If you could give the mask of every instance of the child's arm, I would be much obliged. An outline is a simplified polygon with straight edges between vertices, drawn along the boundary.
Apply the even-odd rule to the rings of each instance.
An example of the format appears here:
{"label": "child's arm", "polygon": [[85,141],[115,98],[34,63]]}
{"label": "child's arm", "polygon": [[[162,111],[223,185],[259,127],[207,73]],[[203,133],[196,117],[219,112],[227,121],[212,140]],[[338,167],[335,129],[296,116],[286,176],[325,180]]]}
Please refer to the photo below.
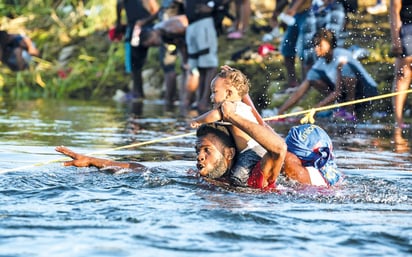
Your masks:
{"label": "child's arm", "polygon": [[193,128],[197,128],[201,125],[206,123],[210,123],[218,121],[222,119],[221,112],[218,110],[220,109],[213,109],[195,118],[191,121],[190,126]]}
{"label": "child's arm", "polygon": [[23,39],[20,45],[25,49],[27,49],[27,51],[30,55],[35,56],[39,56],[39,52],[38,50],[33,43],[31,39],[25,36],[23,36]]}
{"label": "child's arm", "polygon": [[258,112],[254,105],[252,100],[249,95],[250,94],[246,94],[242,99],[242,102],[246,104],[251,107],[252,111],[253,114],[260,125],[265,125],[265,123],[263,119]]}

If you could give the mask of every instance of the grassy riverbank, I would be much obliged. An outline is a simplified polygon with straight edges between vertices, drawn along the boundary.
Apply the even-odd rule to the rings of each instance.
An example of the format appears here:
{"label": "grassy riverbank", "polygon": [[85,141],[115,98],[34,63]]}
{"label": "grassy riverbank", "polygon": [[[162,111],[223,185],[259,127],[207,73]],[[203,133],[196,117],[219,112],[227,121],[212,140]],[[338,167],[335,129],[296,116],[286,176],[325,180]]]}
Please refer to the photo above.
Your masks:
{"label": "grassy riverbank", "polygon": [[[107,36],[107,31],[115,22],[115,1],[90,0],[85,4],[81,1],[70,1],[70,6],[64,1],[47,1],[33,0],[19,6],[5,2],[1,9],[1,28],[16,33],[25,33],[33,39],[42,53],[42,57],[33,59],[35,64],[29,70],[16,73],[11,72],[4,65],[0,65],[0,96],[17,99],[46,97],[63,98],[110,99],[117,89],[126,89],[131,78],[124,71],[123,63],[124,55],[123,44],[110,42]],[[223,36],[220,37],[220,64],[228,63],[244,71],[250,78],[253,86],[252,95],[260,108],[279,105],[278,100],[270,98],[272,94],[285,87],[285,72],[280,55],[275,54],[262,58],[256,54],[263,32],[259,33],[251,29],[243,40],[229,41]],[[388,57],[390,42],[388,16],[373,16],[366,14],[365,7],[368,3],[360,3],[359,13],[349,14],[347,28],[348,33],[347,46],[355,44],[369,50],[370,56],[362,62],[379,84],[379,90],[382,94],[390,91],[393,75],[393,59]],[[151,48],[146,66],[148,76],[146,81],[148,87],[162,88],[162,75],[157,56],[157,49]],[[251,48],[247,57],[236,61],[230,61],[233,54],[247,46]],[[269,14],[270,10],[260,12],[264,18],[251,19],[251,26],[265,26],[265,15]],[[318,99],[316,94],[311,94],[300,104],[305,108]],[[390,109],[390,99],[385,99],[378,105],[382,110]],[[154,97],[161,90],[155,90]]]}

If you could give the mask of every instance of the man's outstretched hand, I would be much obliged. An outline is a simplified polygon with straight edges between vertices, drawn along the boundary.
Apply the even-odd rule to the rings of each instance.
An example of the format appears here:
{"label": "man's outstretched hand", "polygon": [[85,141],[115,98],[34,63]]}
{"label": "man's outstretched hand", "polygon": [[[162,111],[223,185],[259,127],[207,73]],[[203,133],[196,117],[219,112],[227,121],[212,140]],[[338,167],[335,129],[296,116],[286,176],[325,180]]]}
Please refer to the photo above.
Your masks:
{"label": "man's outstretched hand", "polygon": [[[133,169],[138,169],[145,168],[145,166],[139,163],[135,162],[120,162],[107,159],[92,157],[85,155],[76,153],[66,147],[62,146],[56,146],[55,150],[71,158],[71,161],[67,161],[62,164],[65,166],[88,167],[92,166],[100,169],[109,167],[114,168]],[[114,173],[117,169],[113,169]]]}
{"label": "man's outstretched hand", "polygon": [[55,149],[56,151],[61,153],[73,159],[74,160],[64,162],[63,165],[66,166],[86,167],[88,167],[92,165],[91,161],[92,157],[91,157],[73,152],[73,151],[66,147],[62,146],[57,146]]}

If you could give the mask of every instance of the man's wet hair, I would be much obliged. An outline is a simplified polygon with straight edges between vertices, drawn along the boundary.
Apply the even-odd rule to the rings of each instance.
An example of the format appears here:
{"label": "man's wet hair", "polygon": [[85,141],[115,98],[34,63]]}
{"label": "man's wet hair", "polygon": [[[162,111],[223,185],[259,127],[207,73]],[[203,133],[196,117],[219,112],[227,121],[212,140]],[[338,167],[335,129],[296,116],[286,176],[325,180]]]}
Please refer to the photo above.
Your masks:
{"label": "man's wet hair", "polygon": [[312,42],[313,40],[313,45],[315,46],[319,45],[322,40],[325,40],[330,43],[330,44],[332,48],[336,48],[337,46],[337,40],[335,35],[332,31],[325,28],[322,28],[318,30],[313,37]]}
{"label": "man's wet hair", "polygon": [[204,124],[200,126],[197,130],[196,134],[197,138],[203,137],[209,134],[211,134],[215,135],[220,138],[220,139],[225,146],[230,147],[236,147],[233,137],[230,132],[227,126],[220,125],[215,123],[207,123],[209,124]]}

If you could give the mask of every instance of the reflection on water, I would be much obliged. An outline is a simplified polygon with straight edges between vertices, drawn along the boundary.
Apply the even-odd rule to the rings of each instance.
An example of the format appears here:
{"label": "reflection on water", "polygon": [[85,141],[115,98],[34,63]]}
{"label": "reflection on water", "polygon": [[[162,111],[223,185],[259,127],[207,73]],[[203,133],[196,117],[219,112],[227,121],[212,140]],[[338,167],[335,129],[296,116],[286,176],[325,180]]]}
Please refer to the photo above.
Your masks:
{"label": "reflection on water", "polygon": [[403,153],[411,151],[410,150],[408,140],[406,140],[403,136],[404,132],[401,128],[395,127],[394,130],[394,139],[395,149],[394,147],[395,152],[399,153]]}
{"label": "reflection on water", "polygon": [[[164,113],[162,103],[148,101],[135,105],[94,102],[37,100],[1,104],[0,116],[0,170],[9,172],[0,172],[0,251],[2,256],[134,256],[208,256],[269,256],[274,254],[286,256],[408,256],[412,251],[412,204],[411,153],[408,142],[411,134],[409,130],[397,130],[386,124],[322,124],[333,139],[339,167],[346,175],[345,183],[340,188],[324,189],[298,185],[280,176],[277,192],[263,193],[255,190],[220,187],[203,180],[190,170],[194,168],[194,136],[159,141],[137,147],[115,149],[122,146],[191,133],[184,120],[178,119],[174,113]],[[113,175],[90,168],[63,167],[54,161],[63,157],[54,151],[54,145],[66,145],[84,153],[99,152],[104,156],[119,160],[134,160],[143,162],[150,168],[141,173],[121,172]],[[271,124],[280,134],[285,135],[290,124]],[[25,167],[11,171],[14,167]]]}

